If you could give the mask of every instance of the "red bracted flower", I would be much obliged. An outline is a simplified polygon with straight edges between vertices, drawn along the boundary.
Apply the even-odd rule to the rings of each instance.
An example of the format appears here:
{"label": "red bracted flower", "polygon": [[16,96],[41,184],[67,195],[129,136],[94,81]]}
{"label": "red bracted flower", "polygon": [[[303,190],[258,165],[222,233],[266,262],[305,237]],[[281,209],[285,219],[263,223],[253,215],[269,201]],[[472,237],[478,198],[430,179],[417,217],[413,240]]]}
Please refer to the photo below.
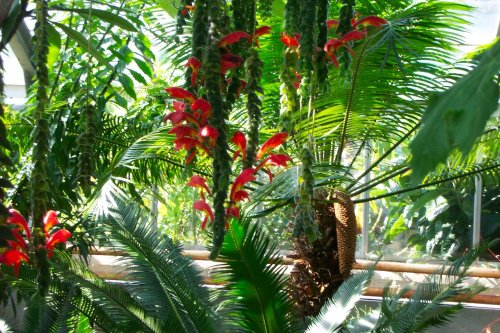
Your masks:
{"label": "red bracted flower", "polygon": [[211,115],[211,106],[209,102],[202,98],[200,98],[195,100],[191,106],[191,110],[193,111],[194,115],[197,119],[201,119],[200,124],[201,126],[205,125],[207,120]]}
{"label": "red bracted flower", "polygon": [[242,189],[245,184],[256,179],[255,174],[256,170],[253,168],[247,168],[242,171],[236,178],[232,186],[230,194],[230,202],[234,203],[238,202],[244,199],[248,199],[248,193]]}
{"label": "red bracted flower", "polygon": [[191,78],[191,84],[194,88],[196,86],[196,82],[198,74],[202,64],[201,63],[196,57],[192,56],[193,57],[190,57],[185,65],[185,67],[189,67],[192,69]]}
{"label": "red bracted flower", "polygon": [[210,146],[214,147],[216,142],[216,140],[219,134],[218,130],[211,126],[208,125],[203,127],[198,131],[198,135],[202,138],[209,138],[209,142]]}
{"label": "red bracted flower", "polygon": [[175,111],[180,112],[184,112],[186,106],[184,102],[177,101],[173,101],[173,107]]}
{"label": "red bracted flower", "polygon": [[191,10],[191,12],[195,10],[196,8],[196,6],[192,5],[184,5],[183,9],[181,11],[181,15],[184,16],[186,16]]}
{"label": "red bracted flower", "polygon": [[172,98],[175,98],[182,99],[191,103],[195,101],[196,97],[190,92],[182,88],[178,87],[170,87],[165,89],[166,92],[169,93]]}
{"label": "red bracted flower", "polygon": [[287,47],[294,48],[299,47],[299,44],[300,34],[296,33],[295,32],[294,37],[287,35],[283,32],[281,33],[282,37],[280,39]]}
{"label": "red bracted flower", "polygon": [[15,230],[12,230],[12,235],[13,235],[15,239],[14,241],[10,240],[7,240],[7,241],[9,248],[14,249],[27,249],[28,247],[28,243],[27,245],[26,241],[22,235],[20,234],[19,233],[17,229],[13,229]]}
{"label": "red bracted flower", "polygon": [[324,49],[331,59],[337,68],[339,64],[337,59],[335,53],[340,47],[345,47],[352,55],[353,53],[352,49],[348,47],[346,43],[364,38],[366,36],[362,31],[355,30],[346,34],[339,39],[335,38],[328,40],[324,47]]}
{"label": "red bracted flower", "polygon": [[203,192],[204,189],[210,196],[211,194],[211,192],[209,188],[206,183],[206,180],[202,177],[198,175],[193,175],[190,180],[187,184],[187,186],[190,186],[196,188],[200,188],[200,195],[204,200],[205,198]]}
{"label": "red bracted flower", "polygon": [[10,214],[6,219],[6,223],[15,225],[19,227],[23,230],[24,230],[28,238],[32,237],[31,236],[30,230],[28,226],[28,224],[26,220],[19,211],[16,210],[11,208],[10,210],[9,208],[9,214]]}
{"label": "red bracted flower", "polygon": [[[232,204],[226,209],[226,218],[234,217],[235,218],[240,218],[240,214],[239,209],[236,205]],[[226,227],[227,229],[227,226]]]}
{"label": "red bracted flower", "polygon": [[194,209],[199,210],[205,213],[205,216],[201,226],[203,231],[205,228],[209,217],[213,223],[214,219],[214,215],[211,208],[206,201],[202,200],[199,200],[194,203],[192,207]]}
{"label": "red bracted flower", "polygon": [[14,266],[14,274],[17,275],[19,271],[19,266],[22,261],[27,262],[29,262],[29,259],[27,255],[15,249],[9,249],[1,255],[0,256],[0,263],[3,263],[10,266]]}
{"label": "red bracted flower", "polygon": [[358,30],[355,30],[351,31],[342,36],[340,40],[344,44],[351,41],[358,40],[362,39],[366,37],[366,34],[363,32]]}
{"label": "red bracted flower", "polygon": [[337,28],[339,23],[339,21],[335,19],[331,19],[333,20],[327,20],[326,23],[327,29],[330,30],[332,28]]}
{"label": "red bracted flower", "polygon": [[275,148],[279,146],[285,142],[289,134],[285,132],[281,132],[274,135],[265,142],[261,147],[257,153],[256,158],[258,160],[262,158],[266,153]]}
{"label": "red bracted flower", "polygon": [[249,39],[250,35],[247,33],[243,31],[237,31],[230,33],[223,37],[221,39],[217,44],[218,48],[224,48],[228,45],[238,42],[241,39]]}
{"label": "red bracted flower", "polygon": [[287,162],[291,161],[292,160],[288,155],[284,154],[271,154],[258,165],[256,169],[257,170],[264,168],[270,179],[270,183],[271,181],[272,183],[273,175],[269,168],[270,166],[283,167],[287,167]]}
{"label": "red bracted flower", "polygon": [[184,150],[190,151],[195,148],[197,147],[203,150],[209,156],[209,152],[207,148],[202,145],[201,144],[198,140],[190,137],[183,137],[178,139],[174,140],[174,150],[177,151],[181,149],[186,149]]}
{"label": "red bracted flower", "polygon": [[48,233],[53,227],[59,223],[57,216],[57,212],[53,211],[54,210],[50,210],[46,212],[43,218],[44,231],[46,236],[47,237],[48,237]]}
{"label": "red bracted flower", "polygon": [[168,134],[174,134],[176,135],[176,139],[179,139],[184,137],[197,138],[198,134],[196,130],[189,126],[183,125],[179,125],[169,130]]}
{"label": "red bracted flower", "polygon": [[240,131],[236,131],[230,141],[236,145],[237,149],[233,156],[233,160],[234,160],[241,154],[244,161],[246,158],[246,147],[247,143],[245,135]]}
{"label": "red bracted flower", "polygon": [[271,32],[271,27],[267,26],[263,26],[256,29],[254,34],[253,34],[251,39],[249,39],[249,42],[253,42],[256,46],[257,47],[259,47],[258,38],[259,37],[266,34],[270,34]]}
{"label": "red bracted flower", "polygon": [[165,122],[169,120],[171,121],[173,125],[180,125],[181,121],[186,121],[198,127],[200,126],[199,121],[194,118],[193,116],[186,112],[180,111],[176,111],[168,114],[164,117],[163,121]]}
{"label": "red bracted flower", "polygon": [[231,53],[227,53],[221,56],[221,67],[220,69],[221,75],[225,75],[228,69],[239,67],[244,63],[244,59],[241,57],[237,55],[235,55]]}
{"label": "red bracted flower", "polygon": [[46,246],[45,246],[48,252],[48,258],[51,258],[53,254],[53,250],[56,244],[63,243],[65,243],[71,236],[71,232],[65,229],[61,229],[51,235],[48,240]]}
{"label": "red bracted flower", "polygon": [[373,26],[379,28],[383,25],[388,23],[388,21],[382,18],[375,16],[367,16],[355,22],[352,25],[353,29],[359,26],[364,26],[366,29],[366,26]]}

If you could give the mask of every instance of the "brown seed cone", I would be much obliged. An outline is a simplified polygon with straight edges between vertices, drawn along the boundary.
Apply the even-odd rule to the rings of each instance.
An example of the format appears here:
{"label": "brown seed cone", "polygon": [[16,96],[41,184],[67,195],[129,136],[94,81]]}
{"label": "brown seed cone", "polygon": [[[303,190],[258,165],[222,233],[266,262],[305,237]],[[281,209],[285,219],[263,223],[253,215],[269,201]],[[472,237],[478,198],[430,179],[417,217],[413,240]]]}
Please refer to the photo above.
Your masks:
{"label": "brown seed cone", "polygon": [[[322,195],[323,202],[318,200],[315,206],[315,220],[323,237],[310,244],[305,236],[294,239],[294,254],[289,256],[296,259],[290,277],[290,296],[295,303],[299,313],[304,317],[309,316],[316,316],[325,302],[333,295],[345,279],[349,277],[350,271],[354,262],[354,254],[356,242],[356,222],[352,202],[346,193],[335,191],[332,198],[340,202],[333,205],[325,202],[326,195]],[[352,220],[347,221],[347,217]],[[340,249],[337,244],[341,244]]]}
{"label": "brown seed cone", "polygon": [[334,203],[334,207],[336,223],[336,227],[338,247],[339,261],[340,271],[344,279],[348,278],[352,269],[355,259],[357,226],[353,202],[348,194],[337,190],[334,190],[334,198],[339,201]]}

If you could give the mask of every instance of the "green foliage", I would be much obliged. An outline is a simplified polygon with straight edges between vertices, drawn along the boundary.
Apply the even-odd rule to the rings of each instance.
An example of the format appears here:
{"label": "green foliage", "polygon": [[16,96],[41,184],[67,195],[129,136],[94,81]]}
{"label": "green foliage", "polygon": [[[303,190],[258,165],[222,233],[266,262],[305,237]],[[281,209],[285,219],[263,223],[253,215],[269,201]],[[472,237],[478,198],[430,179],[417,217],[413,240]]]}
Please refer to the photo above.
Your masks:
{"label": "green foliage", "polygon": [[450,88],[444,92],[433,95],[429,101],[428,107],[422,118],[423,127],[410,145],[413,155],[411,165],[413,169],[413,177],[415,181],[419,181],[430,171],[436,168],[439,163],[443,163],[454,148],[459,149],[464,156],[470,151],[476,138],[480,137],[490,116],[497,110],[500,89],[497,76],[500,70],[500,41],[498,41],[482,55],[479,64],[470,72],[459,80]]}

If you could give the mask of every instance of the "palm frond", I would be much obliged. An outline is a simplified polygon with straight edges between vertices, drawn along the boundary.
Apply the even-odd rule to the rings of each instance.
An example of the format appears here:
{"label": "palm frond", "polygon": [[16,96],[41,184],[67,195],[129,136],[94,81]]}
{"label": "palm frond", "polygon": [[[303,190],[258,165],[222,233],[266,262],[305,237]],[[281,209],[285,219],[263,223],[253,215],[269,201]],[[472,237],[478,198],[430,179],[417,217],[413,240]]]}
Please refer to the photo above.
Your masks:
{"label": "palm frond", "polygon": [[[249,220],[243,219],[241,223],[236,220],[229,221],[229,228],[219,257],[226,262],[217,269],[216,277],[219,281],[227,283],[225,294],[229,297],[228,304],[228,326],[236,325],[235,330],[245,332],[299,332],[301,326],[292,310],[292,306],[285,292],[287,282],[283,274],[285,268],[277,264],[279,260],[275,247],[257,224],[252,225]],[[267,264],[270,260],[274,264]]]}

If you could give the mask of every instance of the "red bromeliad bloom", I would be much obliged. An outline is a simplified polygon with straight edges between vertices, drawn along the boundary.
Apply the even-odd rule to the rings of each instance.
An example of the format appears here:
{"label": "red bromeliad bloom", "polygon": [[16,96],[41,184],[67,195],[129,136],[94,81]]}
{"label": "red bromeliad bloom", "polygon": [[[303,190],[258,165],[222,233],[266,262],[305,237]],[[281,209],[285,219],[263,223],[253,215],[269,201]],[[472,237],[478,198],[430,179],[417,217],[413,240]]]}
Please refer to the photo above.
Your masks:
{"label": "red bromeliad bloom", "polygon": [[169,93],[172,98],[175,98],[182,99],[191,103],[195,101],[196,97],[190,92],[182,88],[178,87],[170,87],[165,89],[166,92]]}
{"label": "red bromeliad bloom", "polygon": [[280,39],[286,46],[291,48],[295,48],[299,47],[299,44],[300,34],[296,33],[295,32],[294,37],[287,35],[283,32],[281,33],[282,37]]}
{"label": "red bromeliad bloom", "polygon": [[214,219],[214,215],[211,208],[205,200],[199,200],[194,203],[192,207],[194,209],[199,210],[205,213],[205,216],[201,226],[204,231],[205,228],[209,217],[213,223]]}
{"label": "red bromeliad bloom", "polygon": [[190,12],[194,11],[196,8],[196,6],[192,5],[184,5],[183,9],[181,11],[181,15],[184,16],[185,16]]}
{"label": "red bromeliad bloom", "polygon": [[230,200],[232,203],[236,203],[244,199],[248,199],[248,193],[242,189],[245,184],[256,179],[255,174],[257,169],[251,168],[247,168],[242,171],[236,178],[232,186],[230,193]]}
{"label": "red bromeliad bloom", "polygon": [[252,36],[252,38],[248,40],[250,41],[248,42],[252,42],[257,46],[255,47],[259,47],[258,38],[259,37],[266,34],[270,34],[271,32],[271,27],[267,26],[264,26],[257,28]]}
{"label": "red bromeliad bloom", "polygon": [[200,195],[204,200],[205,198],[204,197],[203,190],[205,190],[210,196],[211,194],[211,192],[207,184],[206,185],[206,180],[202,177],[198,175],[193,175],[190,180],[187,184],[187,186],[190,186],[196,188],[200,188]]}
{"label": "red bromeliad bloom", "polygon": [[256,157],[257,160],[260,160],[266,153],[275,148],[279,146],[285,142],[289,134],[285,132],[281,132],[274,135],[265,142],[258,151]]}
{"label": "red bromeliad bloom", "polygon": [[247,143],[245,135],[240,131],[236,131],[230,141],[236,145],[237,149],[233,156],[233,160],[234,160],[241,154],[243,159],[245,160],[246,158],[246,149]]}
{"label": "red bromeliad bloom", "polygon": [[192,71],[191,76],[191,84],[194,88],[196,85],[197,77],[200,69],[202,65],[200,61],[195,57],[193,56],[189,58],[187,64],[186,62],[185,67],[187,67],[191,68]]}
{"label": "red bromeliad bloom", "polygon": [[25,231],[27,237],[30,238],[31,236],[30,230],[27,222],[20,212],[16,210],[11,208],[10,210],[9,208],[9,215],[6,220],[6,223],[15,225]]}
{"label": "red bromeliad bloom", "polygon": [[333,19],[331,20],[327,20],[326,22],[327,28],[328,30],[332,28],[337,28],[339,23],[339,20]]}
{"label": "red bromeliad bloom", "polygon": [[218,43],[218,48],[224,48],[231,44],[235,43],[242,39],[249,39],[250,35],[247,33],[243,31],[237,31],[230,33],[223,37],[221,39]]}
{"label": "red bromeliad bloom", "polygon": [[14,266],[14,275],[18,275],[19,270],[19,266],[22,261],[26,262],[30,262],[28,256],[24,253],[18,250],[14,249],[9,249],[1,255],[0,256],[0,263],[3,263],[10,266]]}

